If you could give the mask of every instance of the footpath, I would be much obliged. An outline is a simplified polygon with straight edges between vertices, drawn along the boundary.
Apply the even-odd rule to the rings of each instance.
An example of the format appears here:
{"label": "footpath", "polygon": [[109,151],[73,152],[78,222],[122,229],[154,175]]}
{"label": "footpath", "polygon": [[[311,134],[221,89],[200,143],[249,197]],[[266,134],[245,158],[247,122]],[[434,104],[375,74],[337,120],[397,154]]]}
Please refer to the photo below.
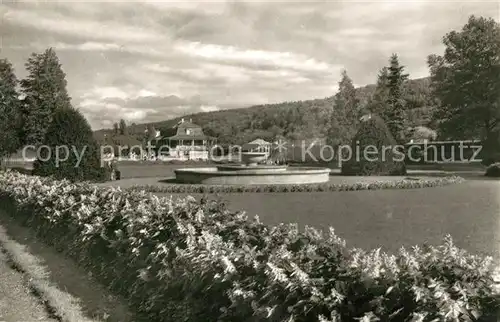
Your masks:
{"label": "footpath", "polygon": [[39,241],[31,230],[26,227],[20,225],[0,208],[0,322],[33,322],[37,321],[52,322],[58,321],[67,322],[125,322],[140,321],[128,307],[126,300],[115,296],[82,268],[61,253]]}
{"label": "footpath", "polygon": [[50,318],[45,306],[38,297],[33,294],[27,285],[25,278],[23,274],[11,268],[4,253],[2,251],[0,254],[0,322],[24,322],[39,321],[50,322],[58,320]]}

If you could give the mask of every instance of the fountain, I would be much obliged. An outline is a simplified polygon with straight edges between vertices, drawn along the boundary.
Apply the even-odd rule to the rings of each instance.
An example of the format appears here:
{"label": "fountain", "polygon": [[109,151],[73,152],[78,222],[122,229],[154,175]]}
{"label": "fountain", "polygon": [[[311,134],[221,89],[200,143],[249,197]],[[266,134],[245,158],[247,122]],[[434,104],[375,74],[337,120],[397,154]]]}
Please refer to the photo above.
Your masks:
{"label": "fountain", "polygon": [[278,184],[308,184],[329,182],[330,169],[326,168],[310,167],[290,167],[286,165],[278,165],[258,164],[268,159],[268,153],[264,152],[245,152],[241,154],[241,164],[229,164],[203,168],[187,168],[175,170],[176,181],[181,183],[196,184],[229,185],[255,185]]}

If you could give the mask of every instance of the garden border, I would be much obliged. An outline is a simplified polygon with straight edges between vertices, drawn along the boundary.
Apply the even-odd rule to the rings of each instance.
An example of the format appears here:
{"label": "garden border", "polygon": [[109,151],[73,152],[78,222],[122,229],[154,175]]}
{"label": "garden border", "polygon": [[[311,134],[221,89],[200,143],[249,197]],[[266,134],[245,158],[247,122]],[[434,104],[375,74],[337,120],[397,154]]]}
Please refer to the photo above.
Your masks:
{"label": "garden border", "polygon": [[123,189],[129,191],[143,191],[153,193],[276,193],[299,192],[329,192],[352,191],[377,190],[386,189],[412,189],[436,187],[459,183],[461,183],[466,180],[459,176],[449,176],[430,179],[417,179],[408,177],[401,180],[389,181],[362,182],[352,183],[333,183],[311,184],[296,184],[290,185],[286,184],[274,185],[211,185],[170,183],[162,186],[152,185],[136,185]]}
{"label": "garden border", "polygon": [[[329,321],[377,318],[386,321],[429,318],[450,321],[466,316],[485,321],[493,321],[497,317],[500,302],[491,257],[473,255],[456,247],[449,236],[437,247],[427,245],[400,250],[397,254],[385,253],[379,249],[368,252],[350,247],[330,229],[323,232],[307,226],[303,232],[295,224],[265,225],[256,218],[252,220],[243,213],[231,211],[218,201],[198,201],[194,198],[159,198],[151,194],[128,191],[113,187],[102,187],[11,173],[0,173],[0,203],[8,215],[30,228],[48,244],[59,248],[91,272],[114,292],[125,295],[138,314],[154,321],[251,321]],[[457,300],[453,299],[459,289],[465,293]],[[354,303],[367,303],[361,307]]]}

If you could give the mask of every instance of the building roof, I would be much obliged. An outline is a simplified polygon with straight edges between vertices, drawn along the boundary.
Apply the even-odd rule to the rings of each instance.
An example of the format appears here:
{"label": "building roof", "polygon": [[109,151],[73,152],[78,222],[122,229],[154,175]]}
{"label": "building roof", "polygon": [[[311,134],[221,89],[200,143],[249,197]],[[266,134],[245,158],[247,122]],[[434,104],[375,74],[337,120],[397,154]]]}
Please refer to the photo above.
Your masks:
{"label": "building roof", "polygon": [[201,126],[194,124],[191,119],[189,121],[185,121],[183,117],[177,124],[172,127],[177,129],[182,128],[201,128]]}
{"label": "building roof", "polygon": [[176,135],[169,137],[164,137],[164,139],[175,140],[205,140],[214,139],[216,138],[212,137],[202,134],[203,135],[182,135],[176,134]]}
{"label": "building roof", "polygon": [[177,127],[178,128],[201,128],[201,126],[195,124],[190,122],[184,122],[180,123]]}
{"label": "building roof", "polygon": [[273,144],[262,139],[256,139],[250,142],[245,144],[246,145],[256,145],[261,146],[265,145],[269,145]]}

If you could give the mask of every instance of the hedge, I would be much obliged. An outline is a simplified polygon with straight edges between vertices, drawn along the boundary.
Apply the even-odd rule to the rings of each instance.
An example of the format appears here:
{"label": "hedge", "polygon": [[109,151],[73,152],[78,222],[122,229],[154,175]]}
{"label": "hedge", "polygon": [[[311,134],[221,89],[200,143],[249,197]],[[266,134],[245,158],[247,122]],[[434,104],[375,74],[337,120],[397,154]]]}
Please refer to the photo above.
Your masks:
{"label": "hedge", "polygon": [[24,175],[12,172],[1,172],[0,177],[0,204],[21,222],[31,227],[47,242],[63,250],[117,293],[127,296],[132,306],[149,321],[297,321],[484,321],[495,320],[500,301],[496,289],[491,258],[471,255],[453,245],[451,237],[447,237],[442,245],[402,249],[396,254],[387,254],[380,250],[366,251],[348,247],[331,229],[324,233],[309,227],[300,232],[296,225],[267,226],[255,219],[249,219],[241,212],[230,212],[219,201],[162,198],[143,192],[132,192],[110,187],[106,188]]}
{"label": "hedge", "polygon": [[498,163],[494,163],[488,166],[485,173],[485,176],[492,177],[500,177],[500,162],[496,162]]}
{"label": "hedge", "polygon": [[162,185],[137,185],[127,188],[128,191],[144,191],[154,193],[246,193],[293,192],[325,192],[348,191],[391,189],[409,189],[435,187],[464,182],[463,178],[456,176],[443,177],[430,179],[410,178],[406,178],[399,180],[383,180],[371,182],[341,183],[307,184],[300,185],[300,184],[291,185],[287,184],[263,185],[213,185],[191,184],[169,183]]}
{"label": "hedge", "polygon": [[[398,151],[401,155],[401,161],[396,158],[395,148],[398,144],[386,123],[380,116],[374,114],[366,118],[362,118],[359,128],[352,140],[351,149],[354,153],[350,155],[347,161],[341,163],[341,173],[345,175],[364,176],[391,175],[401,176],[407,174],[406,166],[404,160],[404,151]],[[372,150],[370,160],[366,154],[368,148],[375,148],[375,151]],[[388,146],[393,148],[386,150]]]}

